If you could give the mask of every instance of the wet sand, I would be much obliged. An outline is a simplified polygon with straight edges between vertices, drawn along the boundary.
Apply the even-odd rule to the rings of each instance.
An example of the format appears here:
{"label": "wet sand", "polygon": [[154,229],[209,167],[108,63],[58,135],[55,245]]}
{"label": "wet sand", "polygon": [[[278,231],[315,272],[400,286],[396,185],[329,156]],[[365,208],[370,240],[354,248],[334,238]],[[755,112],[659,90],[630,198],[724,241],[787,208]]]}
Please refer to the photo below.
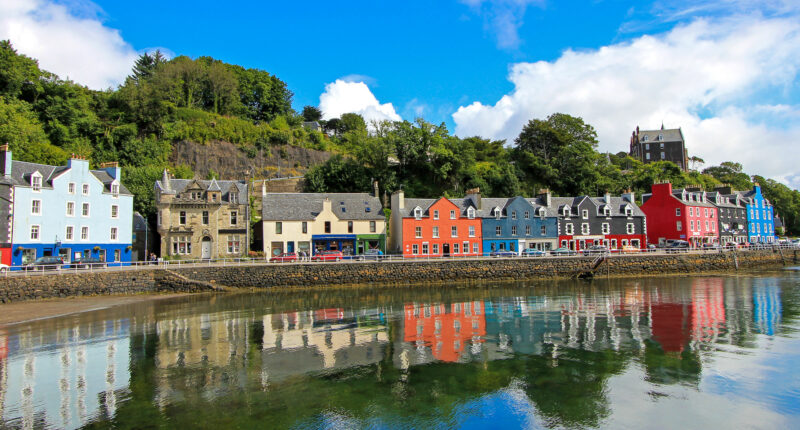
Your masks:
{"label": "wet sand", "polygon": [[0,327],[8,325],[54,317],[109,308],[116,306],[148,301],[166,299],[184,296],[187,294],[143,294],[141,295],[117,296],[103,296],[81,297],[58,299],[49,299],[6,304],[0,304]]}

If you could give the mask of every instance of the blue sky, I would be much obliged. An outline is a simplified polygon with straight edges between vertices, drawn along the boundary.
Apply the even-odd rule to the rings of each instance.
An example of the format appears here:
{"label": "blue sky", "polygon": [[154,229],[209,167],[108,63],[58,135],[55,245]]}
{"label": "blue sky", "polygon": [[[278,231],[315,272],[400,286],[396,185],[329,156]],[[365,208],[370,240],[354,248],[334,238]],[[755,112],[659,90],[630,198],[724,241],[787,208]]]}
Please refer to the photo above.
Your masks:
{"label": "blue sky", "polygon": [[743,162],[747,171],[772,177],[796,187],[800,186],[800,170],[795,157],[769,157],[773,154],[800,155],[794,142],[800,140],[800,87],[800,3],[788,0],[568,1],[542,0],[484,0],[305,2],[239,2],[229,5],[200,0],[194,2],[83,0],[4,0],[0,6],[0,38],[9,38],[18,50],[39,59],[44,68],[94,88],[114,87],[129,71],[132,62],[140,53],[160,47],[172,55],[209,56],[231,63],[266,70],[284,80],[295,94],[294,107],[299,110],[305,105],[319,105],[330,118],[352,110],[370,119],[413,119],[419,115],[432,122],[444,122],[459,136],[479,135],[511,142],[527,121],[561,111],[582,117],[597,128],[602,151],[625,151],[631,131],[638,125],[645,128],[682,127],[690,154],[701,156],[711,165],[728,160]]}

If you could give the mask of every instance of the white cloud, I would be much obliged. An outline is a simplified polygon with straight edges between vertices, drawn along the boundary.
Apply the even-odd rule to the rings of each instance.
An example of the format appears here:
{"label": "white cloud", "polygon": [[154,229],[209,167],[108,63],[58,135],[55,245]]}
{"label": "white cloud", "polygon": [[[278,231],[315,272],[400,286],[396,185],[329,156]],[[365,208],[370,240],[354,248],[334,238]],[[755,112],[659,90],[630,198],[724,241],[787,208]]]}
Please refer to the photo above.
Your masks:
{"label": "white cloud", "polygon": [[523,23],[523,18],[529,4],[542,5],[546,2],[543,0],[461,0],[461,2],[469,6],[476,14],[481,15],[484,19],[484,27],[496,35],[498,47],[506,49],[515,49],[519,47],[520,43],[518,32]]}
{"label": "white cloud", "polygon": [[800,64],[800,21],[793,19],[768,19],[756,17],[733,17],[719,20],[697,20],[660,35],[639,37],[631,41],[582,52],[566,51],[554,62],[518,63],[511,67],[509,78],[516,88],[493,105],[484,105],[478,102],[461,107],[453,114],[456,134],[462,136],[478,135],[512,142],[527,121],[533,118],[543,118],[556,111],[582,117],[597,129],[601,150],[616,152],[627,150],[630,133],[638,124],[644,129],[660,127],[662,120],[667,127],[682,127],[690,154],[705,158],[707,165],[729,160],[742,162],[747,172],[761,174],[788,182],[800,172],[796,159],[800,152],[795,145],[800,139],[800,125],[788,118],[798,118],[800,107],[783,101],[797,83],[796,79]]}
{"label": "white cloud", "polygon": [[129,73],[138,54],[121,36],[118,30],[106,27],[97,17],[97,6],[89,2],[73,3],[69,6],[46,0],[2,0],[0,4],[0,39],[9,39],[17,51],[38,60],[41,68],[94,89],[103,89],[120,84]]}
{"label": "white cloud", "polygon": [[391,103],[381,104],[373,94],[364,82],[349,82],[338,78],[336,81],[325,85],[325,92],[321,94],[319,107],[323,114],[323,119],[337,118],[346,113],[356,113],[361,115],[367,123],[373,120],[379,121],[383,120],[400,121],[401,117],[396,113],[395,109]]}

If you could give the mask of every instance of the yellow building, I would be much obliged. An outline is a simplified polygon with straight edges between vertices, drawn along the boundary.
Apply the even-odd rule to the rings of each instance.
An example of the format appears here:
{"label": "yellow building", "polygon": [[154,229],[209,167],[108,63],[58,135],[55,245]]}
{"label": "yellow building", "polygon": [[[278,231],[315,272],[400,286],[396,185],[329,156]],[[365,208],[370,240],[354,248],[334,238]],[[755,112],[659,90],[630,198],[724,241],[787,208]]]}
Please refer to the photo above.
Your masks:
{"label": "yellow building", "polygon": [[265,254],[275,256],[285,252],[302,252],[309,256],[324,250],[339,250],[345,255],[361,255],[373,248],[385,252],[386,229],[383,209],[379,199],[366,193],[268,193],[262,191],[262,214],[261,229]]}

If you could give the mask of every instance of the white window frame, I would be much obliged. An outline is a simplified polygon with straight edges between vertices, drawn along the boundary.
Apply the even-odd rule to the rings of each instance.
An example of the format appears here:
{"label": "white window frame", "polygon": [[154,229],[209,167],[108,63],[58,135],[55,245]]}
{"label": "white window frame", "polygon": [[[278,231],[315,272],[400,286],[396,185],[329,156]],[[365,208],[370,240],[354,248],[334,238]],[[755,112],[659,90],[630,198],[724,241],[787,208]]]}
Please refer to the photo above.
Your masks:
{"label": "white window frame", "polygon": [[635,231],[633,223],[627,223],[626,226],[626,230],[627,234],[634,234]]}
{"label": "white window frame", "polygon": [[439,244],[437,243],[433,243],[431,249],[432,255],[439,255]]}
{"label": "white window frame", "polygon": [[677,221],[676,224],[676,230],[679,231],[683,231],[682,228],[682,221]]}
{"label": "white window frame", "polygon": [[35,215],[38,216],[42,215],[42,201],[39,199],[32,199],[31,202],[31,215]]}
{"label": "white window frame", "polygon": [[502,226],[496,226],[495,229],[496,236],[502,236]]}
{"label": "white window frame", "polygon": [[675,213],[676,216],[681,216],[681,208],[677,207],[679,208],[676,208]]}
{"label": "white window frame", "polygon": [[33,192],[40,193],[43,185],[43,178],[41,174],[37,171],[31,175],[30,182],[31,187]]}
{"label": "white window frame", "polygon": [[82,205],[82,217],[86,217],[87,218],[91,216],[90,205],[88,202],[83,202]]}
{"label": "white window frame", "polygon": [[473,252],[471,253],[477,254],[480,252],[479,245],[479,243],[477,242],[473,242],[473,244],[472,248]]}
{"label": "white window frame", "polygon": [[465,254],[469,254],[470,252],[469,243],[468,241],[464,241],[463,243],[462,241],[462,252]]}
{"label": "white window frame", "polygon": [[420,226],[416,226],[415,229],[415,238],[422,238],[422,227]]}
{"label": "white window frame", "polygon": [[71,182],[69,183],[68,184],[68,194],[74,195],[76,190],[76,183],[72,182]]}
{"label": "white window frame", "polygon": [[516,225],[512,225],[511,228],[511,235],[513,236],[517,236],[517,227]]}
{"label": "white window frame", "polygon": [[456,226],[451,226],[451,237],[455,238],[458,237],[458,227]]}
{"label": "white window frame", "polygon": [[110,233],[109,240],[115,242],[119,240],[118,229],[117,227],[111,227],[110,229]]}
{"label": "white window frame", "polygon": [[37,224],[35,224],[30,226],[30,241],[33,241],[37,242],[41,241],[41,226]]}
{"label": "white window frame", "polygon": [[422,254],[425,255],[429,255],[430,248],[428,242],[423,242],[422,245]]}
{"label": "white window frame", "polygon": [[454,254],[460,254],[460,247],[459,242],[454,242],[452,246],[453,251],[451,252]]}
{"label": "white window frame", "polygon": [[438,210],[434,210],[433,213],[433,219],[435,220],[439,220],[439,212]]}
{"label": "white window frame", "polygon": [[230,211],[229,218],[229,225],[234,226],[238,225],[238,211],[234,210]]}
{"label": "white window frame", "polygon": [[471,226],[473,225],[469,226],[469,237],[475,237],[476,235],[475,226]]}
{"label": "white window frame", "polygon": [[456,215],[456,211],[454,210],[450,210],[450,219],[453,220],[457,218]]}
{"label": "white window frame", "polygon": [[111,218],[114,219],[118,219],[119,217],[119,206],[117,205],[111,205]]}
{"label": "white window frame", "polygon": [[530,236],[532,230],[530,225],[526,225],[526,236]]}
{"label": "white window frame", "polygon": [[418,255],[419,253],[419,245],[417,244],[412,244],[412,254],[414,255]]}
{"label": "white window frame", "polygon": [[475,215],[475,209],[471,207],[470,206],[467,210],[467,213],[468,219],[474,219]]}
{"label": "white window frame", "polygon": [[585,209],[583,210],[582,211],[582,219],[588,219],[589,213],[589,211]]}
{"label": "white window frame", "polygon": [[90,187],[88,183],[83,183],[82,186],[82,195],[87,196],[91,195],[90,194]]}
{"label": "white window frame", "polygon": [[74,226],[72,225],[67,225],[65,228],[65,241],[73,241],[74,239]]}
{"label": "white window frame", "polygon": [[75,202],[73,201],[67,201],[66,204],[65,212],[66,216],[70,217],[74,217],[75,215]]}
{"label": "white window frame", "polygon": [[421,208],[418,207],[414,209],[414,217],[418,220],[422,218],[422,212]]}
{"label": "white window frame", "polygon": [[568,235],[573,235],[574,233],[574,224],[570,223],[565,225],[565,233]]}
{"label": "white window frame", "polygon": [[529,218],[530,220],[530,213],[529,211],[525,211],[524,214],[524,219],[528,220]]}
{"label": "white window frame", "polygon": [[581,234],[584,235],[589,235],[590,233],[590,228],[589,223],[582,223],[581,226]]}
{"label": "white window frame", "polygon": [[432,237],[435,238],[439,238],[439,227],[437,226],[433,226],[432,229]]}
{"label": "white window frame", "polygon": [[110,187],[112,196],[114,198],[118,198],[119,196],[119,190],[120,186],[118,182],[117,181],[113,181],[115,182],[112,182]]}
{"label": "white window frame", "polygon": [[512,210],[511,215],[512,220],[516,220],[517,218],[516,211]]}
{"label": "white window frame", "polygon": [[602,223],[601,227],[602,229],[602,234],[606,234],[604,235],[610,234],[610,224],[608,223]]}
{"label": "white window frame", "polygon": [[81,226],[81,235],[80,240],[83,241],[88,241],[90,238],[90,234],[89,227],[87,226]]}

